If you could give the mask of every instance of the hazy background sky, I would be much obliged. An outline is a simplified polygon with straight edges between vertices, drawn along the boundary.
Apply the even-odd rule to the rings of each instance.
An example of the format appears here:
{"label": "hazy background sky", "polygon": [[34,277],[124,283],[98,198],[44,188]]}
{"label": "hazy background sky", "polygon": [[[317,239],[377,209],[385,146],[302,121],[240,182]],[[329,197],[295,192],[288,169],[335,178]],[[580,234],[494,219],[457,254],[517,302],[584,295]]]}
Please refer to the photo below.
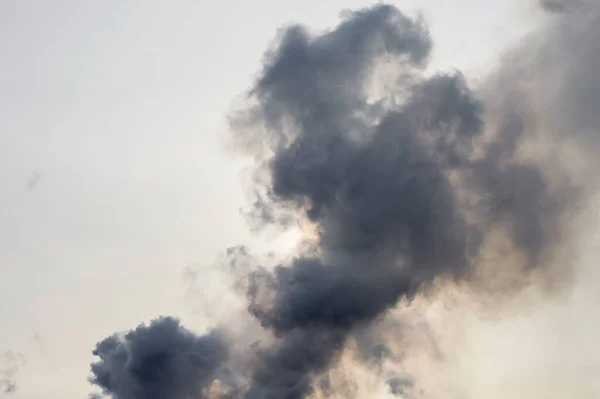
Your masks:
{"label": "hazy background sky", "polygon": [[[180,0],[60,1],[0,0],[0,249],[0,353],[8,349],[26,354],[29,363],[18,372],[16,398],[84,398],[91,389],[86,382],[92,347],[99,339],[161,314],[181,316],[188,327],[202,328],[204,321],[185,297],[184,268],[192,263],[211,267],[225,248],[242,243],[269,250],[269,244],[251,236],[238,210],[244,203],[239,165],[221,149],[226,113],[233,100],[245,90],[259,69],[262,54],[279,28],[289,22],[302,22],[318,30],[335,24],[340,10],[370,5],[367,1],[326,1],[223,0],[215,2]],[[391,2],[406,11],[423,10],[435,41],[434,62],[435,67],[458,67],[474,77],[492,63],[495,56],[529,28],[534,15],[523,1],[441,0]],[[533,335],[520,351],[541,340],[529,321],[507,328],[506,343],[514,336]],[[483,346],[477,368],[488,362],[481,357],[506,354],[506,349]],[[539,323],[560,334],[555,316],[540,316]],[[598,302],[591,288],[580,303]],[[555,335],[541,334],[554,346]],[[484,341],[488,330],[481,329],[480,339]],[[599,354],[582,347],[580,353]],[[510,392],[500,390],[497,397],[505,397]],[[563,310],[565,321],[574,313]],[[594,319],[591,310],[585,319]]]}

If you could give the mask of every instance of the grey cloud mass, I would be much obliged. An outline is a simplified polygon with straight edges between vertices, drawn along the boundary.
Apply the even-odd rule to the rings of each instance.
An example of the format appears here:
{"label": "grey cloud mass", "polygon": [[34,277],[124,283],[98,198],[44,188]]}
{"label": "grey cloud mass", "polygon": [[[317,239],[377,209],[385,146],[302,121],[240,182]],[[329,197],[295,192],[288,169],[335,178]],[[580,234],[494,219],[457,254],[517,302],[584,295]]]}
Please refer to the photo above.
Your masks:
{"label": "grey cloud mass", "polygon": [[[114,335],[99,343],[94,353],[101,359],[92,365],[92,381],[115,399],[143,398],[172,399],[196,398],[303,399],[315,391],[317,380],[336,364],[344,348],[359,329],[376,328],[378,320],[401,301],[405,303],[437,284],[477,284],[484,259],[493,248],[508,251],[516,267],[500,259],[491,266],[510,269],[516,279],[526,281],[535,274],[552,273],[547,260],[566,243],[565,221],[587,193],[576,178],[563,180],[566,169],[552,175],[546,166],[550,158],[543,152],[530,157],[525,149],[542,143],[553,148],[577,135],[545,133],[539,112],[527,106],[529,98],[510,84],[491,84],[491,96],[471,88],[461,72],[430,74],[426,69],[433,43],[424,20],[410,18],[393,6],[382,4],[347,14],[337,28],[317,35],[298,25],[285,29],[265,56],[262,72],[248,92],[248,107],[230,117],[235,141],[256,163],[252,217],[262,226],[283,225],[294,220],[306,220],[318,233],[316,245],[271,269],[257,265],[247,276],[247,310],[261,325],[267,338],[253,350],[236,356],[236,362],[243,358],[244,367],[233,365],[227,354],[235,349],[215,331],[200,337],[182,328],[175,319],[163,318],[121,336]],[[559,47],[577,57],[564,61],[580,69],[560,69],[560,84],[567,85],[543,108],[559,107],[565,133],[578,125],[596,135],[600,126],[597,115],[577,105],[596,102],[594,92],[586,89],[599,83],[592,68],[599,54],[596,43],[589,38],[591,53]],[[573,14],[566,14],[545,33],[557,43],[571,40],[561,27],[572,25]],[[209,390],[216,379],[222,381],[224,368],[244,382],[235,389]],[[388,380],[392,391],[398,395],[419,382],[397,377]],[[600,38],[597,26],[581,26],[578,32]],[[512,76],[510,64],[499,66],[501,76]],[[544,7],[557,10],[557,4],[544,1]],[[247,255],[245,250],[229,252],[229,256]],[[377,77],[385,82],[377,93]],[[552,43],[537,47],[542,54]]]}

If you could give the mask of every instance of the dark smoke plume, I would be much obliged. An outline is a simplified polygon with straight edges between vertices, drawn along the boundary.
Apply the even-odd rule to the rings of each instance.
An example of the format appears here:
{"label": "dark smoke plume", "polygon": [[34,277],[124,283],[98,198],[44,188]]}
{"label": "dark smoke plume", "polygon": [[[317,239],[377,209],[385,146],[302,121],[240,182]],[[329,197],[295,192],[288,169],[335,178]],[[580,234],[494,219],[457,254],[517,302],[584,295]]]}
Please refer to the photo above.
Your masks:
{"label": "dark smoke plume", "polygon": [[[570,132],[569,116],[587,125],[587,131],[598,131],[597,113],[567,107],[579,101],[580,87],[557,88],[548,103],[532,97],[523,83],[533,82],[538,61],[550,57],[577,33],[551,28],[544,34],[554,42],[537,44],[541,59],[500,67],[486,88],[477,94],[460,73],[431,75],[425,70],[433,44],[423,20],[410,18],[390,5],[379,5],[349,14],[334,30],[315,36],[301,26],[288,27],[266,55],[262,72],[249,93],[247,106],[231,118],[237,144],[255,159],[254,204],[252,215],[258,224],[287,226],[290,221],[308,222],[318,235],[314,246],[298,252],[291,261],[271,268],[257,266],[247,276],[248,311],[263,327],[266,339],[232,361],[233,344],[215,332],[200,338],[181,328],[174,319],[161,319],[128,333],[124,338],[113,336],[98,344],[95,354],[101,359],[92,365],[92,381],[115,399],[147,398],[168,399],[219,397],[258,399],[302,399],[316,391],[331,392],[326,373],[336,366],[349,342],[366,342],[364,332],[375,328],[387,311],[448,284],[487,286],[497,290],[522,286],[536,276],[553,273],[550,262],[566,241],[566,222],[586,192],[555,159],[561,143],[582,136]],[[589,75],[571,76],[568,70],[551,71],[563,83],[588,79],[598,84],[591,66],[580,69]],[[419,382],[406,377],[390,376],[390,389],[399,396]],[[360,352],[362,361],[388,356],[384,343]],[[547,120],[540,122],[539,112],[556,106],[563,125]],[[234,374],[244,383],[230,385],[226,372]],[[581,57],[597,57],[598,41],[587,40],[595,52]],[[508,284],[488,278],[509,275]],[[221,390],[212,389],[216,379],[224,386]],[[547,85],[547,95],[555,88]]]}
{"label": "dark smoke plume", "polygon": [[228,355],[228,349],[223,338],[219,332],[215,331],[203,336],[198,336],[180,326],[178,320],[167,317],[158,319],[147,325],[141,325],[124,336],[114,335],[98,343],[93,354],[101,359],[92,365],[93,378],[90,380],[115,398],[139,399],[182,398],[199,397],[203,390],[208,388],[219,374]]}
{"label": "dark smoke plume", "polygon": [[595,7],[593,3],[596,0],[540,0],[540,4],[542,8],[546,11],[554,13],[560,13],[572,11],[578,8]]}
{"label": "dark smoke plume", "polygon": [[17,385],[16,378],[20,368],[24,366],[26,362],[24,355],[11,351],[6,351],[0,359],[0,396],[14,394],[17,390]]}
{"label": "dark smoke plume", "polygon": [[568,6],[569,1],[561,0],[540,0],[541,7],[548,11],[553,12],[561,12],[565,11]]}

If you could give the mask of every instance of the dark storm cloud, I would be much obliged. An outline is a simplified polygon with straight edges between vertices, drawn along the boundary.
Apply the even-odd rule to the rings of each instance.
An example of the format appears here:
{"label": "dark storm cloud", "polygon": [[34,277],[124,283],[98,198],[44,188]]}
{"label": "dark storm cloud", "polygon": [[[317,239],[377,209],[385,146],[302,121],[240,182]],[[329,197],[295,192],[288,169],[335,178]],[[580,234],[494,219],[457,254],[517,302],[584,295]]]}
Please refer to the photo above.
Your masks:
{"label": "dark storm cloud", "polygon": [[97,344],[93,354],[101,359],[91,365],[93,376],[91,381],[112,397],[122,399],[151,399],[202,398],[202,391],[208,387],[219,373],[228,355],[228,348],[221,334],[215,331],[203,336],[199,336],[181,327],[178,320],[168,317],[153,320],[149,325],[141,325],[123,336],[115,335],[107,338]]}
{"label": "dark storm cloud", "polygon": [[[455,282],[477,284],[480,256],[495,245],[492,234],[501,231],[511,254],[522,256],[524,265],[512,271],[525,281],[530,271],[546,271],[548,255],[558,246],[565,216],[581,193],[576,186],[556,184],[538,157],[522,157],[523,145],[542,140],[552,146],[556,137],[536,131],[536,115],[516,88],[519,83],[493,85],[492,109],[470,89],[461,73],[431,75],[424,72],[433,44],[423,21],[408,17],[390,5],[379,5],[349,14],[336,29],[315,35],[299,25],[283,30],[273,48],[266,53],[262,72],[249,92],[250,105],[231,119],[237,143],[255,158],[254,214],[265,226],[306,218],[319,233],[316,246],[298,252],[292,259],[271,269],[248,265],[248,252],[241,247],[227,251],[232,273],[248,273],[247,291],[248,311],[264,328],[266,339],[242,356],[244,367],[235,368],[245,387],[229,393],[211,393],[212,397],[244,397],[250,399],[302,399],[314,391],[319,382],[327,389],[325,373],[333,367],[348,341],[374,326],[390,309],[435,285]],[[214,379],[221,379],[228,349],[218,333],[197,337],[168,318],[138,328],[123,339],[113,336],[98,344],[95,354],[101,359],[92,366],[93,382],[115,398],[199,398]],[[598,41],[586,38],[593,55],[569,49],[576,58],[560,61],[579,68],[559,69],[560,94],[547,107],[555,107],[565,130],[580,127],[599,132],[594,93],[585,90],[599,81],[593,71]],[[559,50],[584,31],[559,29],[550,30]],[[419,381],[390,378],[390,391],[399,395]],[[386,357],[386,346],[371,341],[361,356]],[[375,72],[385,74],[386,92],[373,94]],[[509,64],[501,66],[505,76],[524,76]],[[544,60],[553,59],[549,44],[538,46]],[[572,26],[567,13],[554,26]],[[494,124],[483,124],[486,112],[493,113]],[[502,269],[509,266],[499,260],[493,267]],[[586,28],[595,38],[596,27]],[[590,109],[576,107],[575,100]],[[588,59],[592,66],[578,65]]]}

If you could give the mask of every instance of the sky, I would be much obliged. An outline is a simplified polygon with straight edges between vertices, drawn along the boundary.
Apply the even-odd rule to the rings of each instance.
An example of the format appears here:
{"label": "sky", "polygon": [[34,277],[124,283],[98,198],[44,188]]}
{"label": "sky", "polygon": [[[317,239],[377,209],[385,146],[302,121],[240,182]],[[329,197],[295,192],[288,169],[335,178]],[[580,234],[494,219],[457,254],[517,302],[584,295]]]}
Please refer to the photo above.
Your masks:
{"label": "sky", "polygon": [[[238,209],[245,206],[242,163],[224,150],[223,138],[227,130],[226,116],[234,100],[245,91],[260,68],[261,57],[280,27],[296,21],[318,30],[335,25],[340,11],[372,4],[364,1],[190,1],[125,0],[112,2],[5,0],[0,3],[0,209],[0,351],[22,352],[27,359],[15,376],[18,387],[13,396],[20,399],[55,398],[72,399],[85,397],[91,391],[87,380],[92,347],[101,338],[163,314],[177,315],[191,328],[202,329],[207,324],[201,298],[191,294],[184,270],[192,265],[201,275],[215,265],[226,248],[242,243],[267,251],[286,247],[287,240],[253,236]],[[600,353],[584,346],[600,328],[600,320],[588,306],[600,299],[588,281],[576,296],[545,310],[501,325],[467,321],[477,327],[468,332],[472,346],[465,370],[478,378],[472,389],[493,398],[508,397],[518,383],[509,383],[510,388],[489,388],[505,380],[519,379],[512,366],[501,362],[507,351],[529,354],[523,368],[534,372],[548,362],[542,353],[559,340],[580,358]],[[435,43],[432,68],[459,68],[475,80],[506,47],[525,33],[537,16],[529,5],[516,0],[392,1],[404,11],[424,13]],[[591,323],[583,336],[576,335],[566,327],[576,311]],[[566,360],[552,366],[565,378],[585,378]],[[505,333],[507,347],[490,347],[491,337]],[[516,348],[510,345],[512,337],[525,337]],[[496,368],[489,368],[488,359],[495,359]],[[586,368],[593,377],[597,370]]]}

